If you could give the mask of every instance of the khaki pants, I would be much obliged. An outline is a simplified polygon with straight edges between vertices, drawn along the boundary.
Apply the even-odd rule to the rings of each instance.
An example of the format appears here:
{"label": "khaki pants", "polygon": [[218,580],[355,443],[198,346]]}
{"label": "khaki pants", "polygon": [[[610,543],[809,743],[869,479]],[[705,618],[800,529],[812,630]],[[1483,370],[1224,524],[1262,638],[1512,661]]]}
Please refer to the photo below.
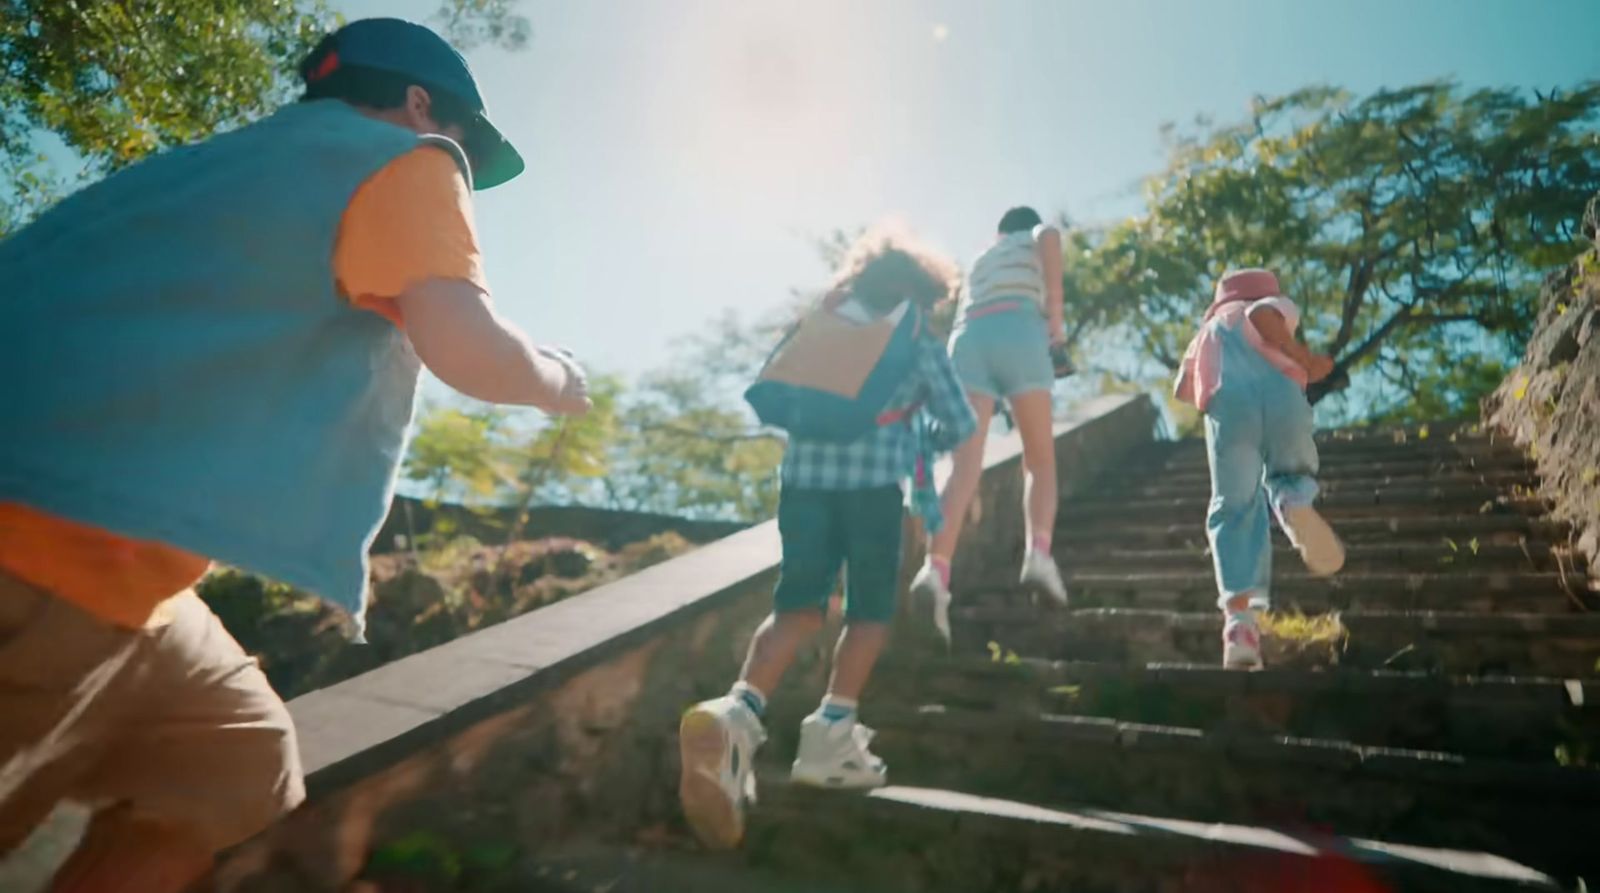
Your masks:
{"label": "khaki pants", "polygon": [[98,805],[125,804],[136,815],[180,825],[222,850],[255,834],[304,799],[303,781],[291,718],[261,671],[192,590],[172,600],[169,623],[138,631],[113,626],[62,600],[0,572],[0,856],[17,847],[61,799]]}

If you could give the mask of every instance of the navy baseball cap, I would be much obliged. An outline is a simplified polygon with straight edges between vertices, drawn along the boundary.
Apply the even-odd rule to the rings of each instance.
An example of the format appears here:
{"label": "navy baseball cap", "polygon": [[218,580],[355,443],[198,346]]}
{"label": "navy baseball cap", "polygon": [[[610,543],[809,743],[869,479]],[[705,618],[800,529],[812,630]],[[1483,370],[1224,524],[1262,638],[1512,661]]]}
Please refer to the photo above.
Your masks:
{"label": "navy baseball cap", "polygon": [[[526,167],[523,159],[488,118],[485,104],[466,60],[447,41],[427,27],[397,18],[371,18],[352,21],[326,37],[303,65],[301,73],[308,85],[346,66],[388,72],[416,79],[420,86],[447,93],[474,113],[466,126],[466,144],[473,168],[473,187],[482,191],[517,177]],[[316,59],[314,70],[309,64]]]}

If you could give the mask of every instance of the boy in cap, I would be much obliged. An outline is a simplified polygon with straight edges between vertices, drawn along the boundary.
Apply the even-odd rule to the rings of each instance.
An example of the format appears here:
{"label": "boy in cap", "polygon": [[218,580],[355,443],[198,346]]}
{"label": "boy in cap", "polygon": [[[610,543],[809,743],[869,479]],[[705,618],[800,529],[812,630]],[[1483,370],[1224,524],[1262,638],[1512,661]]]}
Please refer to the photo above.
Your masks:
{"label": "boy in cap", "polygon": [[305,97],[267,119],[135,165],[67,199],[0,245],[0,277],[6,284],[0,354],[0,610],[0,857],[21,843],[60,799],[101,804],[82,842],[52,882],[56,891],[179,891],[207,872],[214,853],[254,834],[304,798],[292,723],[281,699],[191,588],[215,559],[298,585],[350,610],[359,631],[364,615],[368,547],[389,506],[422,365],[469,397],[575,414],[588,409],[584,374],[564,352],[535,347],[493,312],[472,221],[471,194],[520,174],[523,160],[489,121],[476,82],[461,55],[427,28],[395,19],[368,19],[331,33],[302,64]]}

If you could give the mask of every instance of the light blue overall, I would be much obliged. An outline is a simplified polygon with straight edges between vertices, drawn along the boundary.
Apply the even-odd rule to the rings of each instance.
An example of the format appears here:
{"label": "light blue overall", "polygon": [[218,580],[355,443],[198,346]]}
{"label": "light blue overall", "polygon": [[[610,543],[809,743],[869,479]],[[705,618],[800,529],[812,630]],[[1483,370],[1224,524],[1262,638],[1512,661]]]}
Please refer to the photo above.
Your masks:
{"label": "light blue overall", "polygon": [[1220,387],[1206,407],[1205,427],[1212,491],[1206,526],[1214,563],[1221,608],[1233,597],[1250,593],[1252,607],[1264,608],[1269,605],[1272,551],[1269,509],[1280,514],[1288,508],[1311,505],[1317,496],[1318,453],[1313,438],[1313,413],[1300,386],[1277,369],[1250,344],[1241,330],[1218,319],[1206,324],[1217,326],[1223,346]]}

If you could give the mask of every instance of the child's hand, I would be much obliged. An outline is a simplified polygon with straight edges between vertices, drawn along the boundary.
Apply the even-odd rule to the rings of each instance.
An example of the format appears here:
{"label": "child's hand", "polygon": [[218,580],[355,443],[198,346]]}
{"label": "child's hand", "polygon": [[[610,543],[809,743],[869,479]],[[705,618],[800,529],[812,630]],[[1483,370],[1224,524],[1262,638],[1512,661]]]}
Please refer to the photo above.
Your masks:
{"label": "child's hand", "polygon": [[586,414],[593,406],[588,394],[587,376],[570,352],[560,347],[540,346],[535,349],[541,354],[555,361],[562,366],[566,376],[556,402],[551,409],[555,414],[578,416]]}
{"label": "child's hand", "polygon": [[1310,354],[1306,369],[1309,382],[1316,382],[1325,379],[1332,373],[1335,364],[1331,357],[1319,354]]}

